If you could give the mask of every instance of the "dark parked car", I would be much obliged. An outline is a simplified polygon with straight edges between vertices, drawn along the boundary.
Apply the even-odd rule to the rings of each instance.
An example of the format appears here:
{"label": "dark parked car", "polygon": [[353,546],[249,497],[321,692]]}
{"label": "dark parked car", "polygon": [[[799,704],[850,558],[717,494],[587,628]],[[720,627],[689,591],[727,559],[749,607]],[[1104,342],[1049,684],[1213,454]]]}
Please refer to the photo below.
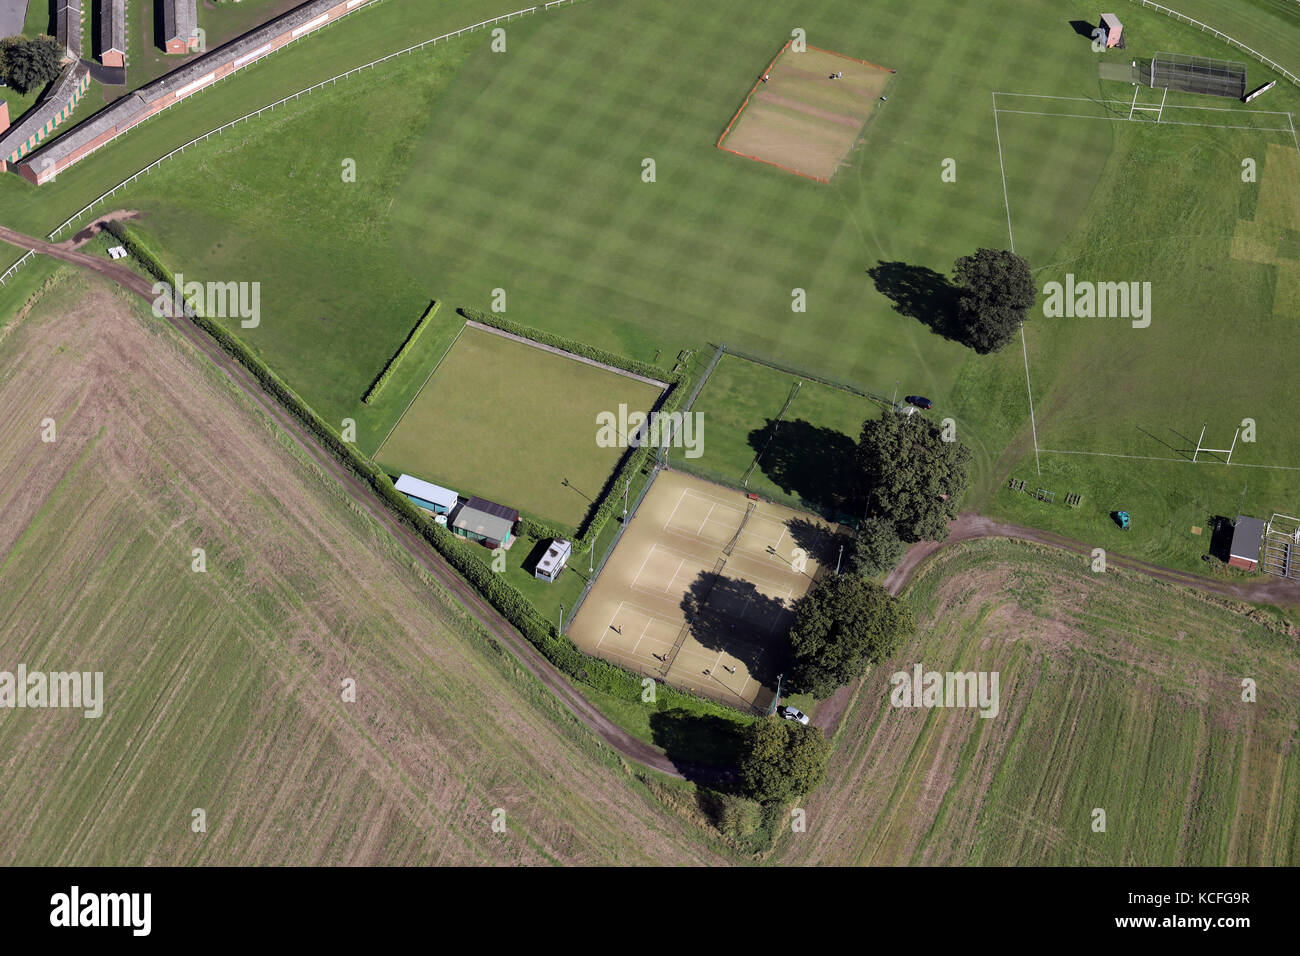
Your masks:
{"label": "dark parked car", "polygon": [[929,409],[933,407],[933,402],[928,398],[921,396],[906,396],[905,401],[910,404],[922,409]]}

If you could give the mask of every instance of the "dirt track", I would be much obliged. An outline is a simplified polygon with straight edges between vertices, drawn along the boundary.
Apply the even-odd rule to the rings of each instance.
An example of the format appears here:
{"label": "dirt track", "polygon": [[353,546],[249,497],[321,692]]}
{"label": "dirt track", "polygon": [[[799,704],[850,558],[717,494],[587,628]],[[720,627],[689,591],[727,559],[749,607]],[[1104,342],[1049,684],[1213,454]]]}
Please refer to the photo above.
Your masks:
{"label": "dirt track", "polygon": [[[392,515],[374,492],[327,453],[301,425],[264,391],[256,379],[198,328],[181,318],[172,318],[173,326],[222,370],[308,452],[322,470],[336,478],[368,513],[390,531],[443,586],[453,593],[490,632],[580,720],[619,753],[646,766],[676,777],[686,776],[668,757],[622,730],[580,695],[554,667],[413,531]],[[920,542],[909,549],[900,565],[884,579],[890,594],[899,594],[922,561],[941,548],[979,537],[1005,537],[1029,541],[1082,554],[1091,554],[1090,546],[1049,532],[1000,522],[975,514],[962,514],[952,525],[947,542]],[[1255,582],[1218,581],[1108,553],[1108,564],[1143,573],[1168,582],[1240,601],[1275,604],[1300,603],[1300,581],[1273,577]],[[152,303],[152,282],[127,268],[69,248],[39,240],[0,226],[0,240],[89,269],[114,281]],[[820,706],[815,723],[832,736],[855,688],[842,688]]]}

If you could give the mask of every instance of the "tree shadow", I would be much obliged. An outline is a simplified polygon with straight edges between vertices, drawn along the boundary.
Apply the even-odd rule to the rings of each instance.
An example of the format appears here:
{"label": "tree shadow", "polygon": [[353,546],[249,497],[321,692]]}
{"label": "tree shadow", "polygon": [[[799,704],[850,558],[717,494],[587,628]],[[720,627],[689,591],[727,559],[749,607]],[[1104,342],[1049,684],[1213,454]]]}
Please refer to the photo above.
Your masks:
{"label": "tree shadow", "polygon": [[[729,655],[745,667],[751,677],[767,687],[775,687],[778,676],[788,664],[788,645],[784,637],[794,620],[794,614],[784,601],[764,594],[752,582],[727,576],[725,570],[716,577],[712,571],[702,572],[689,586],[681,602],[682,609],[691,623],[691,636],[707,649]],[[725,685],[728,674],[710,675]]]}
{"label": "tree shadow", "polygon": [[750,432],[747,440],[757,454],[762,453],[758,468],[784,492],[817,504],[845,510],[855,496],[856,484],[855,472],[856,442],[838,430],[813,425],[802,419],[782,421],[767,419],[764,425]]}
{"label": "tree shadow", "polygon": [[652,712],[649,722],[653,743],[663,749],[668,757],[687,778],[698,783],[707,783],[711,786],[725,785],[733,776],[733,769],[742,758],[744,747],[743,729],[736,722],[719,716],[696,714],[681,708]]}
{"label": "tree shadow", "polygon": [[868,271],[880,293],[892,301],[896,312],[920,322],[944,338],[966,344],[958,318],[961,289],[944,276],[928,268],[895,261],[881,261]]}

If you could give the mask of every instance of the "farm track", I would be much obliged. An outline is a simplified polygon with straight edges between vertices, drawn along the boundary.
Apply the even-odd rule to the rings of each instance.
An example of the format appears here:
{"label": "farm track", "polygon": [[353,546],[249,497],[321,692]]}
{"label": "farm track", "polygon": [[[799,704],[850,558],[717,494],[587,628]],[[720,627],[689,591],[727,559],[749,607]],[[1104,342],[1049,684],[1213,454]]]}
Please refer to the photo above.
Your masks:
{"label": "farm track", "polygon": [[[400,541],[413,558],[463,603],[476,619],[495,637],[584,724],[620,754],[647,767],[678,778],[711,779],[725,776],[715,768],[699,768],[677,763],[615,725],[568,684],[567,680],[526,640],[413,531],[391,514],[373,491],[338,462],[303,427],[263,390],[255,378],[197,327],[179,317],[168,319],[174,328],[228,375],[265,413],[297,441],[322,470],[334,477],[365,510]],[[1083,555],[1092,553],[1088,545],[1056,534],[968,513],[960,515],[952,525],[946,542],[919,542],[909,549],[899,565],[883,582],[890,594],[900,594],[924,560],[940,550],[971,539],[998,537],[1026,541]],[[1255,582],[1218,581],[1131,558],[1108,554],[1108,564],[1224,598],[1253,603],[1300,604],[1300,581],[1278,578]],[[154,300],[152,281],[130,270],[61,244],[49,243],[0,226],[0,240],[88,269],[119,284],[151,304]],[[844,687],[821,705],[814,723],[833,735],[856,689]]]}

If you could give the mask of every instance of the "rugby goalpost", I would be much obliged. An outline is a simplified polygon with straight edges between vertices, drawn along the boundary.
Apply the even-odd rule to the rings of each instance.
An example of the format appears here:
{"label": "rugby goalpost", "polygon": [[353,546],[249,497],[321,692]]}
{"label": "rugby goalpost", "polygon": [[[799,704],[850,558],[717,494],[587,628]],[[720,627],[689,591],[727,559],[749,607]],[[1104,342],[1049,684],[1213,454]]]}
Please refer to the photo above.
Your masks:
{"label": "rugby goalpost", "polygon": [[1211,448],[1202,444],[1205,432],[1208,426],[1207,422],[1203,427],[1197,441],[1197,446],[1194,452],[1193,463],[1197,462],[1199,454],[1204,453],[1208,453],[1227,454],[1226,464],[1231,464],[1231,458],[1242,426],[1238,425],[1234,433],[1232,444],[1228,449],[1216,448]]}

